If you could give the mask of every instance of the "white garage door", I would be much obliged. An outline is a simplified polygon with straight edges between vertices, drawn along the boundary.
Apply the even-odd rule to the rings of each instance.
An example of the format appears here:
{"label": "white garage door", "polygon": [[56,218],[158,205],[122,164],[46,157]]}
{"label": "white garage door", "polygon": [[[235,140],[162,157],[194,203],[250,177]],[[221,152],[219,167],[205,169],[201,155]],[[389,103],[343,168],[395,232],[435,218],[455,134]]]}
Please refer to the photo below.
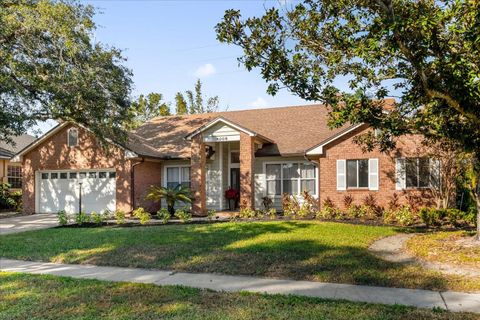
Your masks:
{"label": "white garage door", "polygon": [[98,212],[102,212],[106,210],[113,211],[116,209],[116,184],[115,180],[116,175],[115,171],[104,169],[106,170],[72,171],[44,171],[39,173],[38,212],[43,213],[55,213],[63,209],[68,213],[77,213],[79,210],[80,194],[81,192],[81,201],[82,211],[89,213],[93,211]]}

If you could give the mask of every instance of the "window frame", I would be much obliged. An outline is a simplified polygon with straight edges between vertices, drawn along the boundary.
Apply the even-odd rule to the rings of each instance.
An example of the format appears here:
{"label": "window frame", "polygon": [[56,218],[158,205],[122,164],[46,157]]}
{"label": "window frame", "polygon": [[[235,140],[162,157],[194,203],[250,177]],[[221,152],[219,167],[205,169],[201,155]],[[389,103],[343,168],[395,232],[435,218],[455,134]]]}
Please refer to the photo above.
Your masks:
{"label": "window frame", "polygon": [[[370,188],[370,183],[369,179],[370,175],[370,160],[371,159],[368,158],[364,159],[345,159],[345,166],[346,170],[345,175],[346,189],[349,190],[369,190]],[[348,163],[350,161],[355,161],[356,165],[356,186],[354,187],[349,186],[348,179],[348,172],[349,174]],[[360,161],[366,161],[367,167],[366,166],[367,178],[367,184],[364,188],[359,186],[360,181],[359,162]]]}
{"label": "window frame", "polygon": [[[405,175],[404,177],[405,185],[405,189],[413,190],[418,189],[428,189],[433,188],[432,181],[431,182],[432,174],[432,158],[426,157],[407,157],[403,158],[404,159],[404,163],[405,169],[404,167],[403,171]],[[415,160],[416,164],[416,186],[407,186],[407,180],[408,182],[407,173],[408,173],[407,166],[408,161],[412,161],[410,160]],[[425,158],[428,162],[428,184],[425,186],[420,186],[421,177],[420,170],[420,160]]]}
{"label": "window frame", "polygon": [[[188,182],[188,188],[192,187],[191,186],[191,172],[190,168],[191,166],[187,164],[183,165],[166,165],[164,166],[163,185],[164,187],[168,188],[168,179],[167,181],[168,175],[168,169],[171,168],[178,168],[179,172],[179,184],[187,183]],[[183,170],[184,168],[188,168],[189,173],[189,177],[188,181],[184,180],[183,174]]]}
{"label": "window frame", "polygon": [[[22,166],[18,165],[7,164],[7,173],[6,175],[8,184],[10,185],[12,189],[21,189],[23,185],[23,177]],[[15,172],[13,173],[18,173],[18,175],[12,175],[11,169],[14,168]],[[11,180],[15,179],[15,181],[19,184],[11,183]]]}
{"label": "window frame", "polygon": [[[318,165],[311,163],[312,162],[297,160],[299,161],[267,161],[263,163],[264,182],[265,188],[264,192],[266,196],[271,197],[277,198],[281,198],[284,192],[284,181],[291,181],[291,179],[287,180],[283,180],[283,165],[294,164],[292,165],[297,165],[298,178],[293,179],[297,181],[297,193],[293,195],[300,197],[302,192],[301,185],[302,181],[310,180],[314,180],[315,192],[309,194],[314,197],[318,197],[318,188],[319,190],[318,181]],[[267,165],[280,165],[280,179],[267,179]],[[314,166],[314,170],[315,178],[301,178],[301,164]],[[276,181],[280,180],[280,194],[268,194],[267,189],[267,181]]]}
{"label": "window frame", "polygon": [[[70,147],[74,147],[78,146],[79,138],[79,133],[77,128],[69,128],[67,131],[67,145]],[[70,133],[73,131],[77,132],[76,133],[76,142],[75,144],[71,144],[70,139]]]}

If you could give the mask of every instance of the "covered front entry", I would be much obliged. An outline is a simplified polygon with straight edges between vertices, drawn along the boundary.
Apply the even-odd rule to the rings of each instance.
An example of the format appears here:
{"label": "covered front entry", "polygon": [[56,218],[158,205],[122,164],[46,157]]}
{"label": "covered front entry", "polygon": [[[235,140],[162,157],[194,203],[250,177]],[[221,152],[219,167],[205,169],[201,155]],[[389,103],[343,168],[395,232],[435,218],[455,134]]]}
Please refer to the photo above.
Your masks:
{"label": "covered front entry", "polygon": [[52,171],[40,171],[37,173],[36,208],[38,213],[56,213],[61,210],[65,210],[69,214],[77,213],[81,210],[87,213],[93,212],[115,211],[116,207],[116,174],[115,170],[109,169],[100,169],[96,170],[82,170],[74,171],[68,170],[62,171],[58,170]]}

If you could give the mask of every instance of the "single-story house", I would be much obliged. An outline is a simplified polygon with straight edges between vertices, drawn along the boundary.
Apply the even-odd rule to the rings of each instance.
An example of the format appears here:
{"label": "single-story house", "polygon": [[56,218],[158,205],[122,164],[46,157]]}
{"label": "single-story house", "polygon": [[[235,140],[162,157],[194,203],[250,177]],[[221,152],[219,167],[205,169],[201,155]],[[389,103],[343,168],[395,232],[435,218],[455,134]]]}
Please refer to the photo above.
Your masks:
{"label": "single-story house", "polygon": [[5,141],[0,141],[0,183],[8,183],[13,191],[21,190],[22,186],[22,172],[21,163],[12,161],[16,153],[23,149],[27,146],[31,144],[36,138],[33,136],[26,134],[21,135],[12,137],[13,144],[9,143]]}
{"label": "single-story house", "polygon": [[150,185],[176,186],[180,183],[190,187],[194,198],[192,208],[193,214],[202,215],[209,209],[222,210],[229,208],[224,193],[230,187],[240,190],[240,203],[252,208],[262,208],[262,198],[268,195],[273,201],[273,206],[280,209],[282,193],[300,196],[303,190],[307,190],[321,203],[328,197],[340,205],[345,195],[350,194],[359,202],[368,194],[374,194],[379,204],[386,205],[393,193],[406,195],[424,190],[431,183],[424,177],[432,169],[435,162],[419,155],[417,151],[421,141],[419,136],[402,137],[398,141],[396,150],[387,154],[376,151],[364,153],[361,147],[353,142],[354,137],[372,129],[366,124],[348,125],[330,131],[327,123],[328,111],[323,105],[313,105],[208,113],[204,114],[160,117],[148,121],[129,135],[128,143],[123,144],[111,143],[108,149],[102,148],[89,129],[69,123],[62,123],[17,154],[24,166],[23,201],[24,210],[29,213],[57,212],[64,209],[68,212],[78,212],[81,198],[83,211],[117,210],[129,211],[140,206],[152,212],[158,210],[159,204],[144,199]]}

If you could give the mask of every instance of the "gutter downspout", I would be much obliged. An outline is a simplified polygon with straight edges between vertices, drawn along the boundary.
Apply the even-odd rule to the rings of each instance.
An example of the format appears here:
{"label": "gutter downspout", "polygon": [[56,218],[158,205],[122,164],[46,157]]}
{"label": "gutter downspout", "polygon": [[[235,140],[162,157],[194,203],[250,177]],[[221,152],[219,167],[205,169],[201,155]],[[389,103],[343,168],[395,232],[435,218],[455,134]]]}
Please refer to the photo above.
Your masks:
{"label": "gutter downspout", "polygon": [[135,167],[140,164],[145,162],[145,160],[143,156],[140,161],[136,163],[131,165],[131,197],[132,211],[135,210]]}

